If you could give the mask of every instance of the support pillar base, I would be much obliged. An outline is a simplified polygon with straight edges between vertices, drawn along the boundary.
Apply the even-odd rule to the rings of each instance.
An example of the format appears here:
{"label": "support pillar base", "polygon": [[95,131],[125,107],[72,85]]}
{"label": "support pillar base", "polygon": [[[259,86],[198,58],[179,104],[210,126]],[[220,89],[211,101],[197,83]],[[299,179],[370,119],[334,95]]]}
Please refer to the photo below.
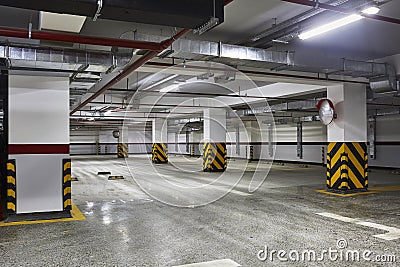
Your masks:
{"label": "support pillar base", "polygon": [[223,172],[226,170],[227,166],[227,158],[226,143],[204,143],[203,160],[203,171],[206,172]]}
{"label": "support pillar base", "polygon": [[156,164],[163,164],[168,163],[168,151],[167,146],[163,143],[153,143],[152,148],[152,162]]}
{"label": "support pillar base", "polygon": [[364,142],[332,142],[328,144],[327,163],[327,190],[332,192],[344,194],[358,192],[365,192],[368,188],[368,165],[367,144]]}
{"label": "support pillar base", "polygon": [[128,158],[128,144],[124,143],[118,143],[117,152],[117,157],[120,158]]}

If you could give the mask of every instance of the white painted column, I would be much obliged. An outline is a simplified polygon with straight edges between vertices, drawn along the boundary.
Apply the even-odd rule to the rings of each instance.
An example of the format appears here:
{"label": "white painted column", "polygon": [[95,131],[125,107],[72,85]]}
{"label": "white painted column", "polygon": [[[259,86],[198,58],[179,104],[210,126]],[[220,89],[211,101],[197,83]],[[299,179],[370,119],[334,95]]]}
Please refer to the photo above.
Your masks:
{"label": "white painted column", "polygon": [[328,190],[337,191],[344,193],[348,193],[356,191],[364,191],[368,189],[367,154],[367,116],[366,89],[365,85],[355,84],[340,84],[342,85],[331,86],[327,88],[327,97],[333,102],[337,116],[332,123],[327,126],[327,138],[328,142],[327,157],[327,186]]}
{"label": "white painted column", "polygon": [[248,160],[252,160],[256,158],[255,155],[255,150],[256,152],[258,148],[259,150],[259,145],[258,145],[254,143],[260,142],[260,135],[258,129],[258,122],[256,121],[247,121],[244,123],[247,131],[240,135],[244,135],[243,140],[244,138],[243,142],[248,142],[247,148],[247,158]]}
{"label": "white painted column", "polygon": [[167,132],[167,120],[163,118],[155,118],[152,123],[152,142],[155,143],[167,143],[168,139]]}
{"label": "white painted column", "polygon": [[163,118],[155,118],[152,123],[152,141],[153,145],[152,150],[152,159],[153,163],[167,163],[168,161],[168,152],[167,145],[168,139],[167,124],[167,120]]}
{"label": "white painted column", "polygon": [[193,131],[188,134],[189,140],[188,139],[189,146],[188,144],[189,151],[185,151],[190,155],[193,156],[194,154],[194,133]]}
{"label": "white painted column", "polygon": [[216,143],[226,143],[226,113],[225,109],[217,108],[210,108],[204,110],[204,138],[205,142]]}
{"label": "white painted column", "polygon": [[129,131],[128,127],[124,126],[120,127],[119,128],[120,135],[118,139],[117,152],[117,157],[120,158],[127,158],[129,153],[129,143],[128,145],[129,139]]}
{"label": "white painted column", "polygon": [[341,84],[343,85],[329,86],[327,89],[327,98],[331,100],[335,107],[335,111],[337,115],[337,119],[334,119],[332,123],[328,125],[327,132],[328,142],[367,142],[367,116],[366,93],[366,89],[365,85],[353,84]]}
{"label": "white painted column", "polygon": [[63,159],[69,159],[69,77],[28,76],[10,75],[9,81],[9,159],[16,160],[16,213],[28,213],[62,211],[64,207],[63,184]]}
{"label": "white painted column", "polygon": [[226,127],[226,110],[221,108],[210,108],[204,110],[204,139],[203,164],[203,171],[209,171],[213,172],[218,171],[225,171],[227,166],[226,136],[227,134]]}

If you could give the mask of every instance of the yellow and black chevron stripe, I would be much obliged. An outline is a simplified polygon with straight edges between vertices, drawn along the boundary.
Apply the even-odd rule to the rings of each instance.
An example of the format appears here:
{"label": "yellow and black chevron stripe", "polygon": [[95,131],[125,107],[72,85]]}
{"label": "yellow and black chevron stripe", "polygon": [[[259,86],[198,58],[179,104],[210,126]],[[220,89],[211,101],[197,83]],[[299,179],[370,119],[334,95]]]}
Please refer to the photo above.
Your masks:
{"label": "yellow and black chevron stripe", "polygon": [[253,159],[254,154],[253,153],[253,145],[250,145],[249,148],[249,156],[248,161],[252,161]]}
{"label": "yellow and black chevron stripe", "polygon": [[124,143],[118,143],[118,149],[117,154],[118,158],[127,158],[128,156],[128,144]]}
{"label": "yellow and black chevron stripe", "polygon": [[168,163],[168,153],[167,146],[163,143],[153,143],[152,148],[152,162],[155,163]]}
{"label": "yellow and black chevron stripe", "polygon": [[203,158],[203,171],[218,172],[222,172],[226,170],[227,166],[227,156],[226,143],[204,143]]}
{"label": "yellow and black chevron stripe", "polygon": [[124,179],[124,176],[120,175],[115,176],[114,174],[114,176],[110,176],[109,175],[108,180],[115,180]]}
{"label": "yellow and black chevron stripe", "polygon": [[70,211],[72,207],[71,202],[71,160],[69,159],[63,159],[63,210],[66,211]]}
{"label": "yellow and black chevron stripe", "polygon": [[363,142],[333,142],[328,144],[327,159],[327,184],[328,190],[345,192],[362,191],[366,191],[368,187],[368,165],[367,144]]}
{"label": "yellow and black chevron stripe", "polygon": [[10,214],[15,214],[17,209],[15,208],[17,207],[16,200],[16,160],[14,159],[12,160],[8,160],[7,163],[7,213]]}

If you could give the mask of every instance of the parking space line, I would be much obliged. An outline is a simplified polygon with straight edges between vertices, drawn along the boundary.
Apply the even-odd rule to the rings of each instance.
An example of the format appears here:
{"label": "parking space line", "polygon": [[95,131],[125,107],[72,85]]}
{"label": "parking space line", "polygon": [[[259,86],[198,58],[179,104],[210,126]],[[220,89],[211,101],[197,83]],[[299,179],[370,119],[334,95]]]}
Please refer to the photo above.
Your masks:
{"label": "parking space line", "polygon": [[224,259],[222,260],[217,260],[199,263],[188,264],[184,265],[172,266],[175,267],[236,267],[241,266],[241,265],[230,259]]}
{"label": "parking space line", "polygon": [[372,236],[386,240],[393,240],[400,239],[400,229],[395,227],[386,226],[384,225],[371,222],[361,221],[361,220],[343,216],[331,213],[327,213],[325,212],[323,213],[315,213],[318,215],[334,219],[348,223],[351,223],[368,227],[373,228],[380,230],[387,231],[387,233],[374,235]]}

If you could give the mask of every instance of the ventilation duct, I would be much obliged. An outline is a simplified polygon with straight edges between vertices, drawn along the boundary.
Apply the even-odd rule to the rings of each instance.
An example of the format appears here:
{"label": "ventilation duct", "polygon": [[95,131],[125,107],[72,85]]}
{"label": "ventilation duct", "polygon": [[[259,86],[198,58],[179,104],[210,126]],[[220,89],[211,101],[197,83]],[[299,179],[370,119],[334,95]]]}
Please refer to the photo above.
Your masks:
{"label": "ventilation duct", "polygon": [[397,91],[397,88],[396,81],[395,77],[386,76],[382,76],[384,77],[372,78],[370,80],[370,86],[371,90],[375,93],[385,93]]}
{"label": "ventilation duct", "polygon": [[[257,48],[226,44],[214,42],[194,40],[184,39],[178,39],[168,49],[167,57],[179,58],[189,60],[209,60],[235,66],[247,66],[256,67],[271,68],[283,65],[294,65],[294,53],[290,52],[271,51],[263,49]],[[134,39],[139,41],[158,42],[164,41],[167,37],[149,35],[138,33],[125,34],[124,38]]]}
{"label": "ventilation duct", "polygon": [[359,77],[368,78],[370,87],[374,94],[379,94],[392,92],[397,91],[396,76],[396,71],[394,67],[386,63],[366,62],[353,60],[343,59],[343,69],[338,71],[332,72],[331,74],[348,76],[355,77]]}
{"label": "ventilation duct", "polygon": [[93,72],[106,72],[108,69],[113,68],[122,67],[129,63],[132,57],[132,53],[118,53],[89,51],[83,51],[37,47],[30,47],[15,45],[0,45],[0,58],[6,58],[9,62],[10,66],[14,67],[37,68],[72,71],[70,72],[78,71],[83,66],[87,66],[84,71]]}

